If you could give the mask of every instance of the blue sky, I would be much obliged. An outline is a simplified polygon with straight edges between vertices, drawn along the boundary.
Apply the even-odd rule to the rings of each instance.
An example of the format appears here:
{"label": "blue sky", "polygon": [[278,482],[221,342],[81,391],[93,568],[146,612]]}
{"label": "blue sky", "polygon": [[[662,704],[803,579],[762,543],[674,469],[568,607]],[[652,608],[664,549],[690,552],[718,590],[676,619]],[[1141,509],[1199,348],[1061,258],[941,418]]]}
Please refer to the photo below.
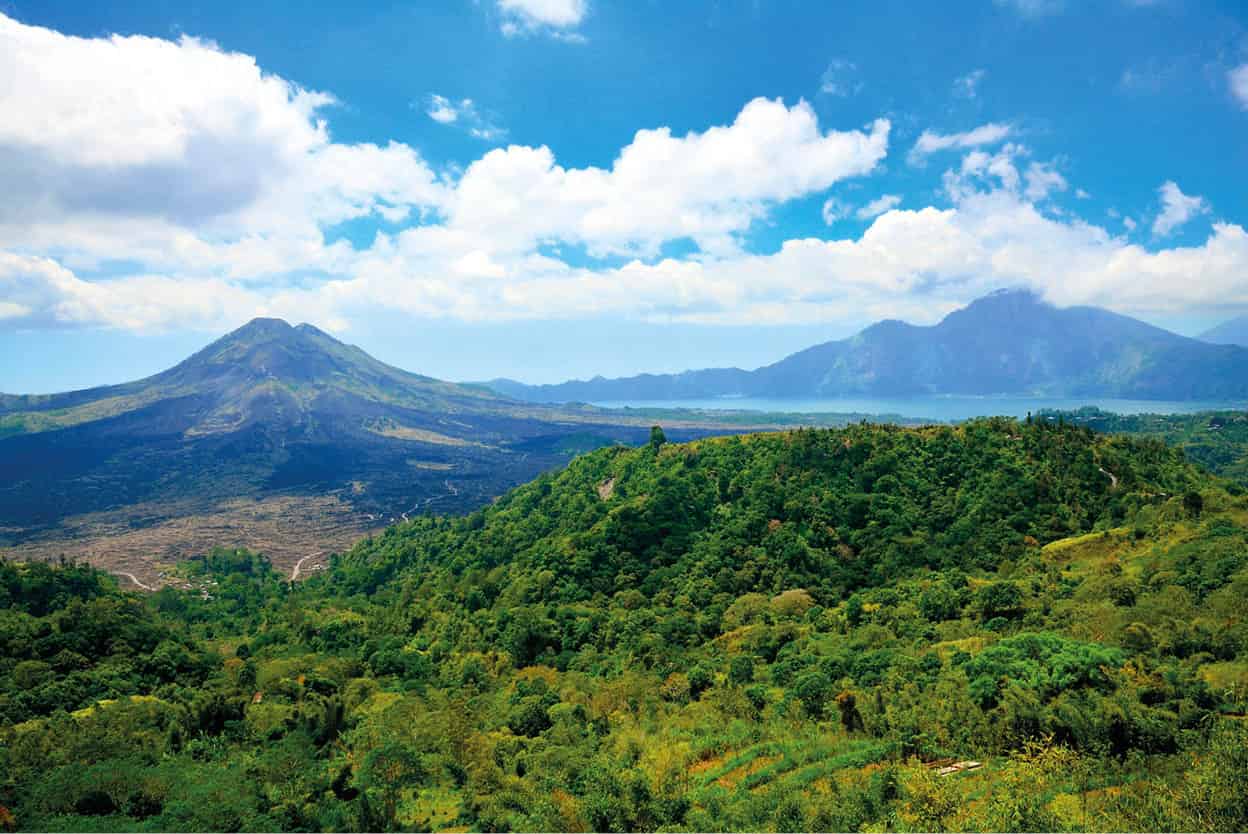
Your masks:
{"label": "blue sky", "polygon": [[553,0],[364,4],[284,3],[0,2],[0,132],[0,391],[37,392],[119,381],[159,370],[256,314],[311,321],[397,365],[453,380],[510,376],[532,382],[715,365],[755,366],[887,316],[926,323],[999,286],[1029,286],[1059,304],[1099,304],[1192,334],[1248,308],[1248,12],[1243,3],[1123,0],[836,4],[787,2],[660,3]]}

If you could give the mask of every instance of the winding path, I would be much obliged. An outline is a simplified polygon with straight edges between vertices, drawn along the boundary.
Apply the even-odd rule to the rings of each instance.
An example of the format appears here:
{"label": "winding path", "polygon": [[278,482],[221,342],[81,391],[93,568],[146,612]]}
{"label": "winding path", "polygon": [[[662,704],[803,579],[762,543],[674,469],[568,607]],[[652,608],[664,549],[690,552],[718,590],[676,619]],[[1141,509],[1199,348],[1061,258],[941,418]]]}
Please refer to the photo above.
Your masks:
{"label": "winding path", "polygon": [[1111,472],[1103,468],[1098,466],[1098,470],[1109,478],[1111,482],[1111,489],[1116,489],[1118,486],[1118,478]]}
{"label": "winding path", "polygon": [[123,571],[116,571],[119,575],[127,577],[142,589],[149,591],[155,591],[156,589],[146,584],[137,578],[134,574]]}
{"label": "winding path", "polygon": [[403,521],[409,521],[408,515],[436,501],[459,495],[459,490],[449,480],[443,481],[448,492],[431,497],[418,502],[410,508],[400,514]]}
{"label": "winding path", "polygon": [[297,561],[293,569],[290,579],[291,582],[297,581],[299,577],[304,562],[312,558],[323,555],[323,550],[315,553],[306,555]]}

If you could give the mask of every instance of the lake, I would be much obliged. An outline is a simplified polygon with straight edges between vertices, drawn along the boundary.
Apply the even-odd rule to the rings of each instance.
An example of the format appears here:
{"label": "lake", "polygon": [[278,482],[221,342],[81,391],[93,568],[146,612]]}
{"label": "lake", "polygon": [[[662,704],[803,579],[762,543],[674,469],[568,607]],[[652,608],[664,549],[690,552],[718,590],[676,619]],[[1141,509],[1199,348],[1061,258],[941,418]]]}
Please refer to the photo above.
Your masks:
{"label": "lake", "polygon": [[663,400],[599,401],[593,405],[610,408],[678,408],[819,414],[846,413],[881,415],[893,414],[909,418],[955,421],[974,417],[998,415],[1020,417],[1046,409],[1074,410],[1089,406],[1121,414],[1158,413],[1191,413],[1200,411],[1248,408],[1246,402],[1172,401],[1090,398],[1050,398],[995,396],[928,396],[908,398],[874,398],[860,397],[821,399],[784,399],[737,397]]}

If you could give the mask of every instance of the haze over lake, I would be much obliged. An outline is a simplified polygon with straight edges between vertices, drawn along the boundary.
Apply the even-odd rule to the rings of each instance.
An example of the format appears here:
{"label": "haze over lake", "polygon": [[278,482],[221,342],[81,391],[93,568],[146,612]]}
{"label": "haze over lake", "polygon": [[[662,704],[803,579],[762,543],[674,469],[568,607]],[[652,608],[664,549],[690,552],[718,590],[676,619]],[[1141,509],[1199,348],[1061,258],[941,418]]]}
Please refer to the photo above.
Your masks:
{"label": "haze over lake", "polygon": [[950,421],[995,415],[1021,417],[1047,409],[1066,410],[1093,407],[1120,414],[1156,413],[1160,414],[1191,413],[1213,410],[1245,409],[1248,405],[1244,402],[1139,400],[1103,398],[1052,398],[996,396],[958,396],[948,395],[907,398],[828,398],[824,399],[731,397],[662,400],[596,401],[593,405],[606,408],[677,408],[821,414],[840,413],[875,414]]}

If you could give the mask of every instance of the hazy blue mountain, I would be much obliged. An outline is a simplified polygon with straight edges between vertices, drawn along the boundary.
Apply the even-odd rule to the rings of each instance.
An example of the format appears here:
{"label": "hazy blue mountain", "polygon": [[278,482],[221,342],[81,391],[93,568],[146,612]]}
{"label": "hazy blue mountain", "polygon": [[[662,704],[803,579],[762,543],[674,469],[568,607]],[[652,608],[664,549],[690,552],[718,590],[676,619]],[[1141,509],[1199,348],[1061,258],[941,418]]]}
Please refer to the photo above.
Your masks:
{"label": "hazy blue mountain", "polygon": [[509,379],[495,379],[484,384],[493,390],[516,399],[547,403],[585,402],[622,400],[703,398],[750,393],[751,389],[752,372],[734,368],[721,368],[689,371],[673,374],[643,374],[631,377],[612,379],[597,376],[589,380],[532,386]]}
{"label": "hazy blue mountain", "polygon": [[1242,315],[1225,322],[1203,333],[1199,338],[1203,341],[1216,344],[1229,344],[1248,347],[1248,315]]}
{"label": "hazy blue mountain", "polygon": [[664,399],[736,395],[776,397],[896,396],[942,394],[1118,397],[1145,399],[1235,399],[1248,397],[1248,348],[1203,343],[1103,309],[1091,307],[1058,308],[1023,290],[996,292],[954,312],[930,327],[890,320],[873,324],[852,338],[820,344],[753,371],[720,369],[530,386],[508,381],[491,384],[511,396],[540,402]]}

